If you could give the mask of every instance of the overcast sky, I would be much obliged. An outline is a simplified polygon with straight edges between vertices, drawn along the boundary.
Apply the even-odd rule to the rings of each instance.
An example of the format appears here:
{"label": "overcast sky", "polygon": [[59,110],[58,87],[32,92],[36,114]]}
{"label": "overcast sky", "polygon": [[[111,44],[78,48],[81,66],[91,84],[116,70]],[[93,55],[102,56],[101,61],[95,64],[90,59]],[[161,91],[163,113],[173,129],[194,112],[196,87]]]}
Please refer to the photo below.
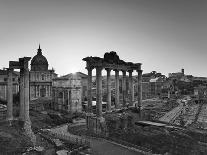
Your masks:
{"label": "overcast sky", "polygon": [[48,60],[50,68],[54,67],[57,74],[62,75],[77,71],[86,73],[85,64],[82,58],[89,56],[96,56],[103,57],[105,52],[116,51],[120,58],[126,61],[131,61],[135,63],[143,63],[142,67],[145,73],[155,70],[166,75],[170,72],[177,72],[184,68],[186,73],[196,76],[207,76],[207,0],[109,0],[0,0],[0,68],[7,67],[9,60],[18,60],[19,57],[28,56],[33,57],[36,53],[40,42],[43,54]]}

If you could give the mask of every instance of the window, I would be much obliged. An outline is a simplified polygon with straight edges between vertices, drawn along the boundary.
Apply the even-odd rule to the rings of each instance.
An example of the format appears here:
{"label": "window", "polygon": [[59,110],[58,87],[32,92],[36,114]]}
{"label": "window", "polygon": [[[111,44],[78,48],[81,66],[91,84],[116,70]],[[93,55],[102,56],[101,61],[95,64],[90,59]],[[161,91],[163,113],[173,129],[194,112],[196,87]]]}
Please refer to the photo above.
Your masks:
{"label": "window", "polygon": [[42,80],[45,80],[45,77],[43,73],[42,76]]}
{"label": "window", "polygon": [[7,81],[7,78],[4,78],[4,81]]}

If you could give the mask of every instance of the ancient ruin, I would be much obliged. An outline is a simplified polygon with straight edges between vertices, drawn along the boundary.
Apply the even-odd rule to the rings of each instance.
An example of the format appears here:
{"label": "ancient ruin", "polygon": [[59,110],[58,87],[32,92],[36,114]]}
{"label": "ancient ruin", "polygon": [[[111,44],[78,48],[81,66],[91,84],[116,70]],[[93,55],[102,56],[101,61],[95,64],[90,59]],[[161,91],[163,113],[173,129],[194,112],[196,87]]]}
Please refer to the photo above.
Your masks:
{"label": "ancient ruin", "polygon": [[[87,120],[87,127],[90,128],[94,129],[94,126],[96,131],[100,131],[101,126],[104,122],[104,118],[102,116],[102,71],[104,68],[107,72],[107,112],[111,112],[111,83],[110,78],[112,69],[114,72],[115,70],[115,109],[119,109],[126,106],[126,72],[130,73],[129,74],[129,87],[130,101],[129,105],[133,107],[134,100],[133,102],[133,97],[132,78],[132,74],[134,70],[136,70],[138,74],[138,97],[138,101],[135,105],[136,108],[140,110],[141,106],[142,98],[142,84],[141,86],[142,76],[141,63],[138,63],[126,62],[120,59],[118,55],[114,52],[112,50],[112,52],[104,54],[104,58],[96,57],[89,57],[83,58],[83,61],[86,61],[86,68],[88,71],[88,99]],[[91,92],[92,86],[92,70],[96,68],[96,114],[95,118],[92,112],[92,96]],[[119,73],[121,70],[123,77],[123,85],[122,89],[123,93],[123,104],[121,105],[119,101],[120,100],[119,93]]]}
{"label": "ancient ruin", "polygon": [[34,145],[36,140],[34,134],[32,131],[31,127],[31,123],[29,115],[29,72],[28,63],[31,58],[29,57],[22,57],[24,58],[19,58],[19,61],[11,61],[9,62],[8,75],[8,95],[7,102],[8,100],[7,107],[7,120],[11,122],[13,119],[13,105],[12,80],[12,71],[15,69],[20,69],[20,110],[19,121],[23,126],[24,131],[26,135],[30,137]]}

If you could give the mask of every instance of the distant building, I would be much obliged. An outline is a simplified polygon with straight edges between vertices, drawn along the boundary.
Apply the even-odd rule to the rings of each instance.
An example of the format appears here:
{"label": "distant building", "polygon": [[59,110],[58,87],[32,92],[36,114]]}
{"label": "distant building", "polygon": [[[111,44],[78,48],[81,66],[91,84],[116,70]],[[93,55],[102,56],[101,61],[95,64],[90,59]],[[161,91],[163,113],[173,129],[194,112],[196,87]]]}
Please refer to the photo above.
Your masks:
{"label": "distant building", "polygon": [[201,99],[202,98],[206,98],[207,96],[207,86],[197,86],[199,87],[195,87],[194,90],[194,94],[197,98]]}
{"label": "distant building", "polygon": [[184,73],[184,69],[181,69],[181,72],[171,73],[168,74],[168,77],[171,78],[178,79],[182,78],[185,74]]}
{"label": "distant building", "polygon": [[46,58],[42,55],[42,50],[39,45],[39,47],[37,51],[37,55],[34,56],[31,61],[30,79],[30,100],[36,99],[42,97],[49,97],[50,99],[52,92],[52,79],[58,76],[55,74],[53,69],[51,70],[48,69],[48,62]]}
{"label": "distant building", "polygon": [[[3,100],[7,100],[7,81],[8,77],[7,70],[0,70],[0,99]],[[13,94],[17,94],[19,91],[19,72],[13,71]]]}
{"label": "distant building", "polygon": [[[165,75],[160,74],[162,73],[158,73],[155,71],[151,71],[153,72],[143,74],[142,79],[142,95],[143,99],[147,99],[157,97],[161,94],[164,83],[166,79]],[[137,90],[137,86],[135,86],[135,93]]]}
{"label": "distant building", "polygon": [[58,77],[53,79],[52,94],[52,108],[55,110],[69,112],[73,113],[76,112],[81,112],[82,110],[82,106],[81,93],[82,89],[81,82],[81,73],[77,73],[79,74],[69,74],[64,76]]}

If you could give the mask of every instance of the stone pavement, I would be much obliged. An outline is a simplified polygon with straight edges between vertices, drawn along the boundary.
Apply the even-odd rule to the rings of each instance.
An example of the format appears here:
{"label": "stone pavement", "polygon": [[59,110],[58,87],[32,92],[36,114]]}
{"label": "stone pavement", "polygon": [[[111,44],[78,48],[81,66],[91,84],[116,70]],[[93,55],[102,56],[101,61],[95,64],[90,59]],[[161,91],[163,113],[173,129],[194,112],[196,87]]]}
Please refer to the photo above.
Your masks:
{"label": "stone pavement", "polygon": [[92,138],[91,140],[92,154],[97,155],[142,155],[145,153],[138,152],[134,150],[129,149],[123,146],[115,144],[116,143],[112,143],[108,141],[101,139]]}
{"label": "stone pavement", "polygon": [[[92,150],[92,154],[97,155],[143,155],[142,151],[140,150],[138,150],[124,146],[110,141],[98,138],[90,138],[82,137],[87,140],[91,142],[90,143]],[[76,137],[78,136],[72,134],[68,132],[67,131],[67,127],[66,125],[64,126],[58,126],[60,127],[50,129],[51,132],[56,133],[64,133],[64,135],[68,135]]]}

